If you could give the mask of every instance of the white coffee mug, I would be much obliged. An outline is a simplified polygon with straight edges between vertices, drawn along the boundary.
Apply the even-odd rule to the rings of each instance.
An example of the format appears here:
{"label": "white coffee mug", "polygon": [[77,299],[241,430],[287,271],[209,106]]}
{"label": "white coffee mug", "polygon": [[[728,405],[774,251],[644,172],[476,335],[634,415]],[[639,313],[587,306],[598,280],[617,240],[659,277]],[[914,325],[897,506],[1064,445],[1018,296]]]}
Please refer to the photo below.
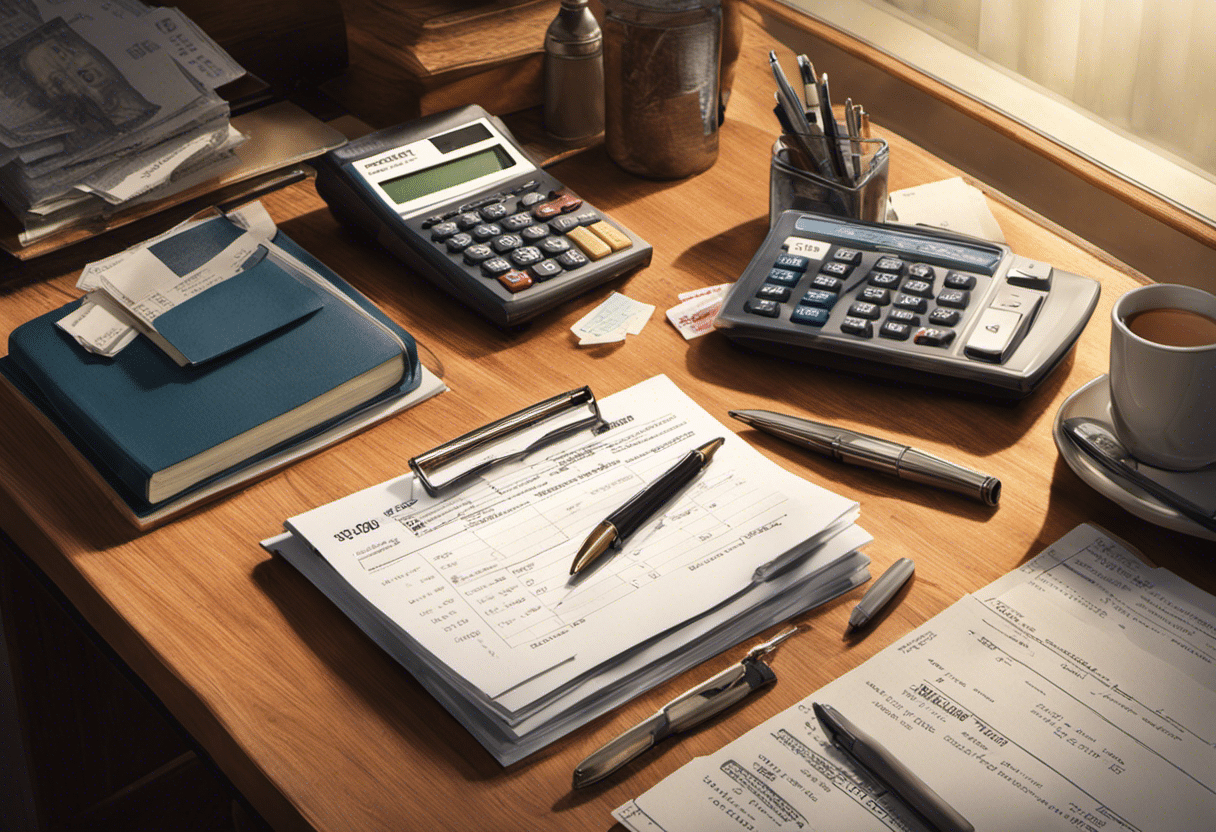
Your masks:
{"label": "white coffee mug", "polygon": [[[1170,284],[1153,284],[1131,290],[1118,299],[1113,308],[1110,359],[1111,410],[1116,434],[1137,459],[1162,469],[1193,470],[1216,462],[1216,340],[1207,344],[1177,345],[1142,337],[1128,325],[1140,313],[1156,309],[1185,310],[1216,320],[1216,296],[1192,287]],[[1182,327],[1166,326],[1160,341],[1175,340]],[[1206,340],[1206,333],[1197,340]]]}

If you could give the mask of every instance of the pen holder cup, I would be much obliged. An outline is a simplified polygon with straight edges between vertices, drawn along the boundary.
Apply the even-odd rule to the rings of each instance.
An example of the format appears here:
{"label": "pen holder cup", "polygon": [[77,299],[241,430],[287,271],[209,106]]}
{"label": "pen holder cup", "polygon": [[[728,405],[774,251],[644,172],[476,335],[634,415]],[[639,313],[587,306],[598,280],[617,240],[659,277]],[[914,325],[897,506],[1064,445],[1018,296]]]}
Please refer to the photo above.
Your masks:
{"label": "pen holder cup", "polygon": [[[887,209],[889,148],[884,139],[841,140],[843,162],[855,172],[839,180],[814,173],[804,167],[813,163],[802,150],[791,147],[783,139],[778,139],[773,146],[770,170],[770,226],[783,211],[793,209],[868,221],[884,222]],[[818,157],[829,159],[825,142]],[[850,144],[857,144],[857,153],[853,152]]]}

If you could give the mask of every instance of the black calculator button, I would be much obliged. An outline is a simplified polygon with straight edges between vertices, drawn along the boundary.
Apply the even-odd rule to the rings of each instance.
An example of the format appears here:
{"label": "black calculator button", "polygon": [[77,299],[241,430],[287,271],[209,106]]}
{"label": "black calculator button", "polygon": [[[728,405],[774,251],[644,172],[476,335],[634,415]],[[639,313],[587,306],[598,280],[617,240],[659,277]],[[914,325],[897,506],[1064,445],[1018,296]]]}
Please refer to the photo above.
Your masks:
{"label": "black calculator button", "polygon": [[902,288],[905,293],[924,297],[928,297],[932,295],[932,283],[922,280],[911,279],[906,282]]}
{"label": "black calculator button", "polygon": [[518,231],[528,226],[535,224],[534,218],[529,213],[518,213],[504,218],[501,222],[502,227],[508,231]]}
{"label": "black calculator button", "polygon": [[547,223],[554,234],[563,234],[567,233],[574,228],[579,227],[580,224],[577,218],[572,216],[560,216]]}
{"label": "black calculator button", "polygon": [[754,298],[745,303],[745,310],[750,313],[773,318],[778,317],[781,308],[779,304],[773,301],[764,299]]}
{"label": "black calculator button", "polygon": [[503,229],[497,224],[491,223],[475,226],[470,232],[475,240],[479,242],[486,242],[503,234]]}
{"label": "black calculator button", "polygon": [[458,253],[474,243],[473,237],[469,234],[464,232],[460,232],[448,238],[445,244],[449,252]]}
{"label": "black calculator button", "polygon": [[938,347],[944,347],[949,345],[953,340],[956,334],[953,330],[930,327],[921,327],[914,336],[914,342],[922,345]]}
{"label": "black calculator button", "polygon": [[495,256],[485,260],[481,264],[481,269],[484,274],[489,277],[497,277],[512,270],[511,264],[505,259],[499,256]]}
{"label": "black calculator button", "polygon": [[563,253],[571,248],[571,244],[567,238],[563,237],[550,236],[540,241],[539,246],[540,250],[546,254],[552,256]]}
{"label": "black calculator button", "polygon": [[757,298],[770,300],[781,303],[788,301],[791,293],[789,288],[770,283],[761,285],[755,294]]}
{"label": "black calculator button", "polygon": [[515,293],[519,292],[531,287],[533,284],[532,278],[527,274],[523,272],[515,270],[511,270],[503,274],[497,276],[499,283],[510,292]]}
{"label": "black calculator button", "polygon": [[801,277],[799,273],[786,269],[776,268],[771,269],[766,278],[766,282],[790,287],[794,286],[800,281]]}
{"label": "black calculator button", "polygon": [[486,221],[494,221],[504,218],[509,212],[508,207],[501,202],[496,202],[484,206],[479,209],[480,214]]}
{"label": "black calculator button", "polygon": [[545,201],[546,197],[545,195],[535,191],[534,191],[521,195],[520,200],[521,207],[529,208],[541,202]]}
{"label": "black calculator button", "polygon": [[527,242],[535,242],[549,236],[550,232],[549,227],[544,224],[534,224],[524,228],[519,232],[521,237]]}
{"label": "black calculator button", "polygon": [[879,331],[879,336],[896,340],[907,340],[911,334],[911,325],[890,319],[886,319],[881,325]]}
{"label": "black calculator button", "polygon": [[838,294],[822,290],[813,289],[807,291],[799,301],[799,304],[807,306],[825,309],[831,309],[838,299]]}
{"label": "black calculator button", "polygon": [[431,237],[433,241],[441,242],[460,231],[455,222],[446,221],[434,225],[431,229]]}
{"label": "black calculator button", "polygon": [[831,275],[838,277],[847,277],[852,270],[852,266],[846,263],[837,261],[830,261],[824,263],[820,268],[820,273]]}
{"label": "black calculator button", "polygon": [[523,246],[523,241],[519,235],[513,234],[503,234],[496,238],[491,242],[491,246],[497,253],[502,254]]}
{"label": "black calculator button", "polygon": [[976,278],[972,275],[952,271],[948,272],[943,282],[945,288],[964,290],[969,290],[974,288],[976,284]]}
{"label": "black calculator button", "polygon": [[841,322],[841,330],[846,333],[868,338],[873,337],[873,330],[871,321],[864,318],[852,316],[847,316]]}
{"label": "black calculator button", "polygon": [[888,320],[904,323],[910,326],[920,326],[920,318],[910,310],[906,309],[891,309],[887,316]]}
{"label": "black calculator button", "polygon": [[464,250],[463,260],[470,265],[476,265],[494,256],[494,251],[487,245],[478,243],[470,246]]}
{"label": "black calculator button", "polygon": [[773,265],[778,268],[799,272],[805,272],[810,263],[810,258],[799,255],[785,254],[779,255],[775,260]]}
{"label": "black calculator button", "polygon": [[798,306],[792,311],[790,319],[791,323],[813,326],[823,326],[828,320],[830,314],[829,310],[822,308],[806,306]]}
{"label": "black calculator button", "polygon": [[536,281],[544,281],[563,273],[563,268],[554,260],[550,259],[546,259],[533,264],[529,268],[529,272]]}
{"label": "black calculator button", "polygon": [[896,274],[902,274],[905,263],[898,258],[887,256],[879,258],[873,265],[872,270],[877,271],[888,272]]}
{"label": "black calculator button", "polygon": [[587,211],[573,216],[579,226],[589,226],[594,224],[602,219],[601,215],[594,211]]}
{"label": "black calculator button", "polygon": [[899,308],[921,313],[925,312],[927,308],[927,301],[925,298],[907,294],[899,294],[894,301],[894,305]]}
{"label": "black calculator button", "polygon": [[466,212],[458,215],[454,220],[460,229],[467,230],[482,223],[482,219],[479,213],[475,212]]}
{"label": "black calculator button", "polygon": [[908,276],[921,280],[932,281],[934,277],[934,271],[932,267],[926,264],[914,264],[908,267]]}
{"label": "black calculator button", "polygon": [[881,315],[881,309],[875,304],[862,301],[854,301],[849,308],[849,315],[870,320],[877,320]]}
{"label": "black calculator button", "polygon": [[954,289],[948,289],[942,291],[937,298],[938,305],[959,309],[965,309],[969,303],[970,293],[966,291]]}
{"label": "black calculator button", "polygon": [[556,257],[555,261],[561,265],[564,269],[571,270],[586,265],[590,262],[586,255],[579,249],[573,247]]}
{"label": "black calculator button", "polygon": [[434,215],[423,220],[421,224],[421,229],[427,230],[431,228],[435,225],[443,221],[444,217],[441,215]]}
{"label": "black calculator button", "polygon": [[832,254],[832,259],[841,262],[855,266],[860,263],[863,254],[858,250],[843,248],[839,248]]}
{"label": "black calculator button", "polygon": [[869,283],[873,286],[886,289],[892,289],[897,288],[902,279],[898,274],[892,273],[872,272],[869,278]]}
{"label": "black calculator button", "polygon": [[539,184],[536,180],[529,180],[516,187],[512,191],[513,194],[519,194],[528,191],[535,191]]}
{"label": "black calculator button", "polygon": [[956,325],[961,318],[961,314],[958,310],[939,307],[933,310],[928,316],[928,324],[935,326],[942,326],[951,327]]}
{"label": "black calculator button", "polygon": [[875,286],[866,286],[861,289],[857,296],[859,300],[864,301],[881,306],[889,305],[891,301],[891,295],[888,289]]}
{"label": "black calculator button", "polygon": [[822,274],[818,274],[811,280],[811,287],[825,291],[839,293],[843,285],[841,279],[833,276]]}
{"label": "black calculator button", "polygon": [[533,246],[524,246],[511,252],[509,258],[514,265],[518,267],[525,267],[541,261],[544,257],[539,249]]}

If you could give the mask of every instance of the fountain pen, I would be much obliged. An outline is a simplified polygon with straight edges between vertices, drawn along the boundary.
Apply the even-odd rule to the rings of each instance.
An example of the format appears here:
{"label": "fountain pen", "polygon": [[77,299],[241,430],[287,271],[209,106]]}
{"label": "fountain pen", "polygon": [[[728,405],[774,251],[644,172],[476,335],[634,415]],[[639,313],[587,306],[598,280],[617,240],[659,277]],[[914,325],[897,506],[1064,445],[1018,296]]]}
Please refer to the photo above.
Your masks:
{"label": "fountain pen", "polygon": [[953,491],[993,506],[998,505],[1001,486],[999,479],[947,461],[927,453],[893,441],[810,420],[763,410],[732,410],[730,415],[748,425],[800,446],[846,463],[875,469],[897,477]]}

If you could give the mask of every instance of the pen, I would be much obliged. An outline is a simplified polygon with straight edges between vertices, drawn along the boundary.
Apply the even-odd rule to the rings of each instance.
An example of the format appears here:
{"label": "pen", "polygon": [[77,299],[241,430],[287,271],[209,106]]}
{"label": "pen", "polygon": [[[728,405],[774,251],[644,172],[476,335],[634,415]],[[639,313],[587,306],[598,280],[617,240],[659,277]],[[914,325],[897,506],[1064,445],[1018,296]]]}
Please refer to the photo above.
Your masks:
{"label": "pen", "polygon": [[649,518],[710,462],[715,452],[726,441],[720,436],[692,450],[674,466],[611,514],[592,531],[576,555],[570,569],[570,574],[575,575],[587,567],[610,548],[620,549],[624,539],[631,535]]}
{"label": "pen", "polygon": [[992,506],[998,505],[1001,487],[1000,479],[964,467],[899,443],[819,422],[762,410],[729,411],[731,416],[751,426],[800,446],[847,463],[875,469],[905,479],[957,492]]}
{"label": "pen", "polygon": [[888,603],[913,574],[916,565],[911,559],[904,557],[893,563],[874,584],[869,587],[850,615],[846,632],[852,632],[864,626]]}
{"label": "pen", "polygon": [[831,705],[812,703],[814,713],[831,742],[846,752],[871,774],[895,792],[938,832],[973,832],[973,826],[885,748],[850,722]]}
{"label": "pen", "polygon": [[818,84],[819,109],[823,119],[823,130],[828,146],[828,154],[838,181],[847,183],[852,180],[849,176],[840,145],[840,136],[830,98],[829,81],[827,73],[823,73],[820,77]]}
{"label": "pen", "polygon": [[775,673],[762,659],[782,642],[799,631],[797,627],[791,627],[769,640],[753,647],[741,661],[680,695],[647,719],[608,742],[577,765],[573,774],[573,787],[577,789],[602,780],[668,736],[690,729],[742,700],[752,692],[776,681]]}

